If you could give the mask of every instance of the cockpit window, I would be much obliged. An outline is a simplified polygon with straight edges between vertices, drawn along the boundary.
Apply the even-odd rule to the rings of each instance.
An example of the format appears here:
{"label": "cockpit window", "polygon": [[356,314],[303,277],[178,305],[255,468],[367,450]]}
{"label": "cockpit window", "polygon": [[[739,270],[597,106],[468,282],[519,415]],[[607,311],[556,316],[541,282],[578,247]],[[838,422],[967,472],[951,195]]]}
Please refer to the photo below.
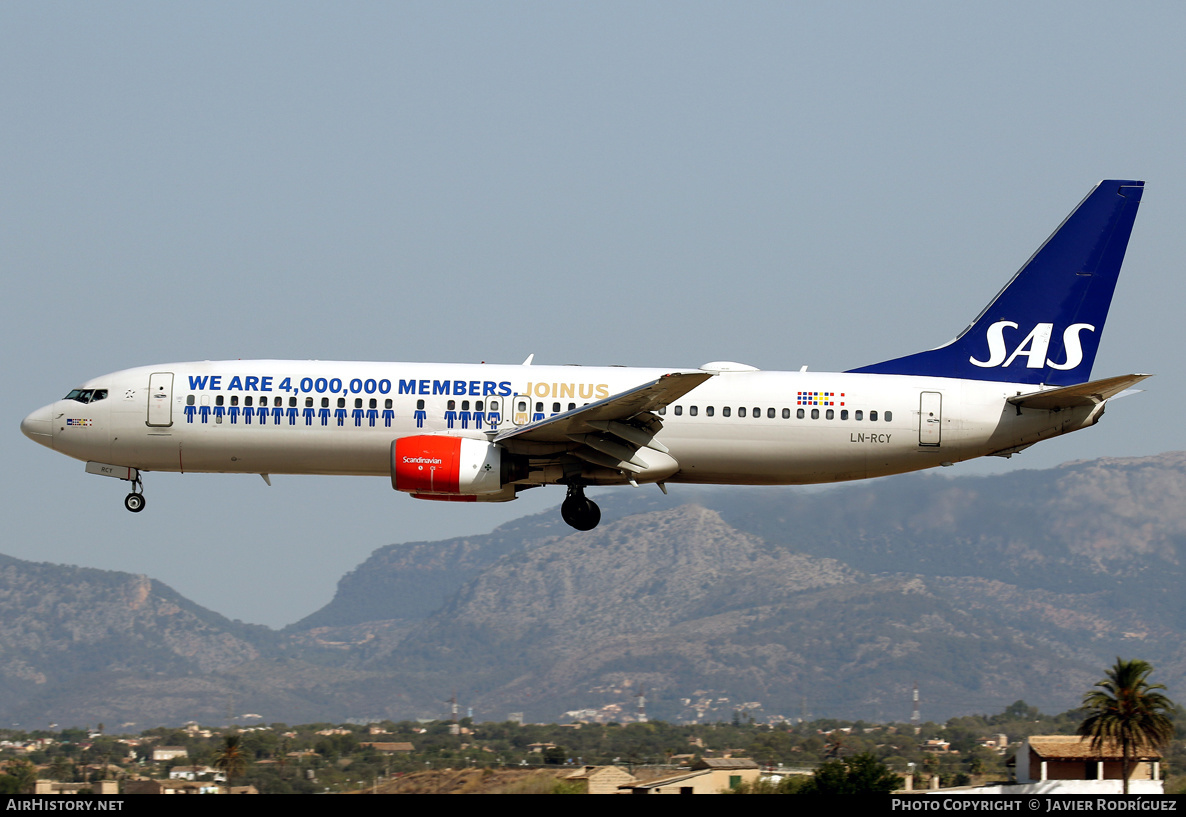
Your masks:
{"label": "cockpit window", "polygon": [[74,400],[81,403],[86,404],[105,399],[108,395],[108,391],[104,389],[74,389],[69,392],[64,399]]}

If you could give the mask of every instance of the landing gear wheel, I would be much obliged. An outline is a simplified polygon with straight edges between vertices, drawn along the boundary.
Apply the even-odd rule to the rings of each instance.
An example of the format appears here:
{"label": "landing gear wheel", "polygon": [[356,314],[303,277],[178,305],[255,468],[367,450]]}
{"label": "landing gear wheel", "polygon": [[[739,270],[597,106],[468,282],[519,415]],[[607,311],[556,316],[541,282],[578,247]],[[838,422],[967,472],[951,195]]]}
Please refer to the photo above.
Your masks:
{"label": "landing gear wheel", "polygon": [[124,503],[127,510],[134,513],[138,513],[144,509],[145,505],[145,499],[143,494],[134,492],[128,494],[125,498]]}
{"label": "landing gear wheel", "polygon": [[579,486],[572,486],[561,507],[561,515],[565,522],[570,526],[579,531],[587,531],[593,529],[600,523],[601,513],[599,506],[584,495],[583,488]]}

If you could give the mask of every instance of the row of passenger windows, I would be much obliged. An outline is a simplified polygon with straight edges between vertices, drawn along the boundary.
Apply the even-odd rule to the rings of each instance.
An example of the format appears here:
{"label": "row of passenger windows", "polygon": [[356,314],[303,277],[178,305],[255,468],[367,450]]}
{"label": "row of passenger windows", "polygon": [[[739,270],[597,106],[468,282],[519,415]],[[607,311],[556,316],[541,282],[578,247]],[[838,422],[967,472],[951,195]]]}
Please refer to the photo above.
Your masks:
{"label": "row of passenger windows", "polygon": [[[225,395],[216,395],[214,405],[219,406],[228,405]],[[242,405],[246,407],[253,407],[253,396],[243,396]],[[284,407],[284,397],[275,396],[272,405],[276,407]],[[240,396],[231,395],[229,402],[229,406],[240,406]],[[373,409],[378,408],[378,398],[368,398],[368,407]],[[269,406],[268,397],[262,395],[258,400],[258,405],[262,407]],[[292,407],[298,407],[298,398],[290,395],[287,406]],[[338,408],[346,408],[346,398],[340,397],[335,400]],[[314,397],[306,397],[304,403],[305,407],[310,408],[314,407]],[[322,397],[320,401],[321,408],[326,408],[330,407],[330,398]],[[354,398],[354,408],[363,408],[364,398]],[[191,406],[195,405],[195,395],[189,394],[186,400],[186,404]],[[393,400],[387,397],[384,401],[384,408],[389,409],[393,407]]]}
{"label": "row of passenger windows", "polygon": [[[92,402],[107,397],[106,391],[96,391],[94,397],[88,392],[68,395],[68,399],[77,399],[81,402]],[[740,418],[762,418],[763,410],[759,407],[738,407],[735,415]],[[814,407],[810,411],[810,419],[836,420],[836,410],[829,408],[822,411]],[[448,400],[446,410],[457,410],[458,401],[462,411],[471,411],[471,401]],[[569,403],[565,410],[560,402],[553,402],[551,409],[552,413],[575,410],[577,403]],[[853,410],[852,420],[862,421],[866,418],[864,410]],[[779,413],[774,407],[765,409],[765,418],[776,419]],[[473,401],[473,410],[480,412],[486,410],[485,401]],[[879,421],[879,412],[871,409],[868,413],[868,421],[875,422]],[[839,420],[846,421],[850,419],[850,410],[839,409]],[[242,406],[253,407],[253,396],[247,395],[242,398]],[[683,405],[675,405],[671,412],[676,416],[681,416],[685,413]],[[880,419],[885,422],[892,422],[892,411],[881,412]],[[216,395],[215,406],[227,405],[225,395]],[[499,401],[491,400],[488,406],[489,411],[499,412]],[[721,417],[732,417],[732,407],[721,407]],[[698,416],[700,409],[694,405],[687,408],[688,416]],[[714,406],[708,406],[704,408],[704,416],[713,417],[716,410]],[[797,419],[807,419],[807,410],[798,408],[795,415]],[[229,397],[229,406],[241,405],[238,394]],[[370,398],[365,401],[371,409],[378,408],[378,398]],[[274,396],[272,406],[283,407],[284,397]],[[298,407],[298,397],[292,396],[288,397],[288,407]],[[791,408],[782,408],[781,419],[791,419]],[[259,396],[257,405],[264,407],[268,406],[268,396]],[[337,408],[345,408],[347,399],[339,396],[336,401]],[[354,398],[354,408],[364,408],[364,398]],[[314,407],[315,398],[308,396],[304,402],[306,408]],[[537,402],[534,407],[537,414],[545,411],[544,402]],[[319,402],[322,408],[330,407],[330,398],[322,397]],[[186,405],[195,406],[195,395],[189,394],[186,400]],[[383,407],[390,410],[393,406],[393,399],[385,398]],[[417,400],[416,408],[422,411],[425,407],[425,400]],[[667,411],[666,407],[658,409],[658,414],[666,415]],[[524,401],[519,410],[525,410],[526,405]]]}
{"label": "row of passenger windows", "polygon": [[[764,409],[758,407],[737,407],[736,416],[740,418],[762,418]],[[820,419],[833,420],[837,418],[836,410],[829,408],[824,410],[822,414],[819,408],[811,408],[809,414],[812,420]],[[764,410],[767,419],[776,419],[779,414],[777,409],[771,407]],[[862,421],[866,418],[864,410],[854,410],[851,418],[856,421]],[[841,408],[838,413],[840,420],[846,421],[850,419],[850,410]],[[868,421],[873,422],[879,421],[879,412],[871,409],[868,413]],[[880,413],[881,421],[892,422],[892,412],[888,410]],[[798,408],[795,413],[796,419],[806,419],[808,412],[803,408]],[[682,416],[685,408],[681,405],[677,405],[672,408],[672,413],[676,416]],[[688,416],[699,416],[699,407],[694,405],[688,407]],[[732,407],[721,407],[721,417],[732,417]],[[791,408],[781,408],[781,419],[791,419]],[[713,417],[716,410],[714,406],[708,406],[704,408],[704,416]],[[666,414],[667,408],[660,408],[658,412],[661,416]]]}

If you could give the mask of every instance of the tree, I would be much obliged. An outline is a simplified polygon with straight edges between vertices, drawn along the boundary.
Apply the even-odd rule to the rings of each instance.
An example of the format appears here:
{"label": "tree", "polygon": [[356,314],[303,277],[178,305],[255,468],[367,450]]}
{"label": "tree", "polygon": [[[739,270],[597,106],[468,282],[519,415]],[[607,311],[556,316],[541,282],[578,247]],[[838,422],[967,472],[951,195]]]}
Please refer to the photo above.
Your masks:
{"label": "tree", "polygon": [[801,794],[856,794],[887,793],[902,787],[903,781],[901,777],[894,774],[872,753],[866,752],[846,759],[830,761],[817,768],[812,779],[797,791]]}
{"label": "tree", "polygon": [[1118,657],[1115,665],[1107,670],[1105,679],[1097,683],[1093,689],[1084,695],[1082,706],[1090,713],[1076,731],[1080,736],[1090,737],[1093,751],[1100,751],[1108,742],[1120,746],[1122,754],[1123,792],[1128,795],[1130,768],[1137,753],[1146,754],[1165,746],[1173,736],[1174,728],[1169,714],[1175,706],[1169,698],[1156,690],[1166,689],[1163,684],[1149,684],[1147,678],[1153,667],[1143,660],[1124,661]]}
{"label": "tree", "polygon": [[228,788],[231,784],[232,778],[244,774],[246,762],[239,735],[225,736],[225,742],[223,748],[217,755],[214,762],[214,767],[226,773]]}

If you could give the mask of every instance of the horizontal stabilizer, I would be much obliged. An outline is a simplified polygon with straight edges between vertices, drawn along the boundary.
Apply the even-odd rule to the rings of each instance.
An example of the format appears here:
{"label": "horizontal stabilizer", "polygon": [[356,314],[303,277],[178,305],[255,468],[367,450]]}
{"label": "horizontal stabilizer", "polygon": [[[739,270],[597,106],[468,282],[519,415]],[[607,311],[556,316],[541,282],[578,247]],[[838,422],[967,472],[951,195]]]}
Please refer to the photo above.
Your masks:
{"label": "horizontal stabilizer", "polygon": [[1114,397],[1125,390],[1151,376],[1150,374],[1130,374],[1059,388],[1010,397],[1006,401],[1020,408],[1047,410],[1057,410],[1069,408],[1096,405]]}

